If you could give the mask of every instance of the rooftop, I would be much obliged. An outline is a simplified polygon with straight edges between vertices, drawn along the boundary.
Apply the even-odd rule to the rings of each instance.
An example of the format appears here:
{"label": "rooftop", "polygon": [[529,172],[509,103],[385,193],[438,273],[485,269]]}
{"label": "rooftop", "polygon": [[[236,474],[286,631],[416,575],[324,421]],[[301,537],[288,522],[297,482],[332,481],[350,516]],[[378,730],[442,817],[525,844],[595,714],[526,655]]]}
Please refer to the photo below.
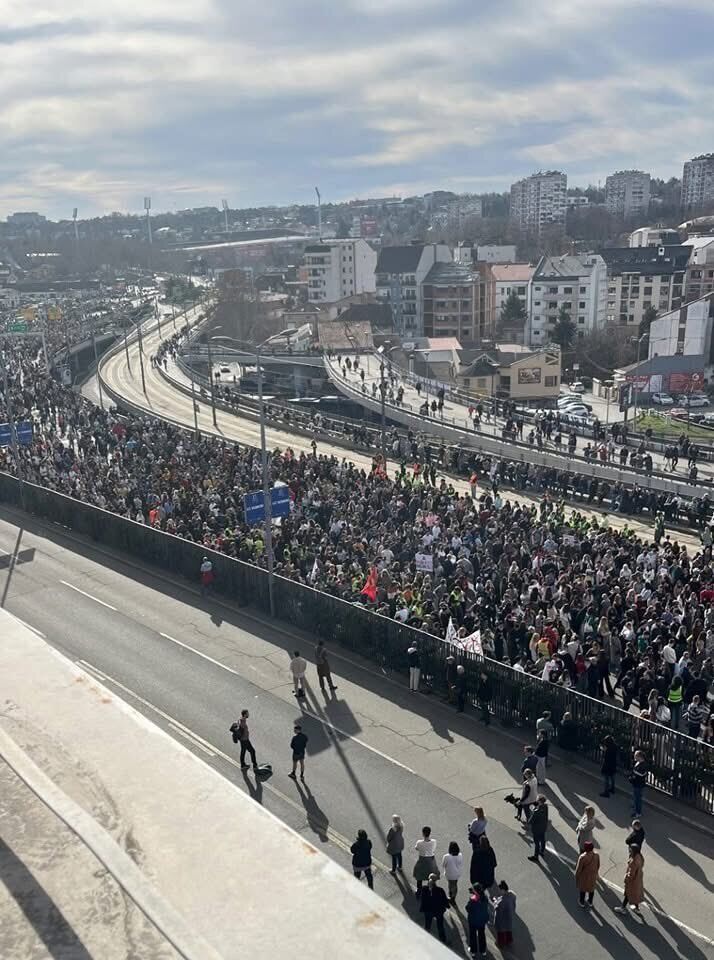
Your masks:
{"label": "rooftop", "polygon": [[533,277],[537,279],[552,277],[564,279],[571,279],[590,274],[592,270],[592,254],[581,256],[570,255],[556,256],[544,256],[536,267]]}
{"label": "rooftop", "polygon": [[600,253],[607,265],[609,276],[618,276],[624,273],[637,273],[650,276],[669,274],[679,271],[683,271],[686,267],[691,253],[691,247],[684,245],[669,245],[662,247],[629,247],[603,248]]}
{"label": "rooftop", "polygon": [[535,272],[535,267],[527,263],[509,263],[507,264],[494,264],[491,268],[494,280],[498,282],[503,282],[526,283],[531,280]]}
{"label": "rooftop", "polygon": [[419,264],[424,248],[424,244],[411,244],[409,245],[384,247],[380,252],[375,270],[376,274],[392,274],[411,273],[415,272]]}
{"label": "rooftop", "polygon": [[472,283],[476,280],[477,274],[465,264],[451,261],[453,262],[436,262],[430,269],[424,281],[425,284],[465,284]]}

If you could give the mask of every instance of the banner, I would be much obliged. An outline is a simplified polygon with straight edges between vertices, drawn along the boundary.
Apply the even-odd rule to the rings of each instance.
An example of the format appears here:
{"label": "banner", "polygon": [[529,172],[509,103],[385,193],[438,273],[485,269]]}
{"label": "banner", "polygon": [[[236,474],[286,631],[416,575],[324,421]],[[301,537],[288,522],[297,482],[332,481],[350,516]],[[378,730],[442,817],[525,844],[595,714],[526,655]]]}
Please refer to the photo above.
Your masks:
{"label": "banner", "polygon": [[455,645],[464,651],[475,654],[479,656],[483,656],[483,650],[481,638],[481,631],[478,629],[468,636],[464,638],[456,639]]}
{"label": "banner", "polygon": [[431,554],[417,553],[415,557],[416,570],[419,571],[433,573],[433,557]]}

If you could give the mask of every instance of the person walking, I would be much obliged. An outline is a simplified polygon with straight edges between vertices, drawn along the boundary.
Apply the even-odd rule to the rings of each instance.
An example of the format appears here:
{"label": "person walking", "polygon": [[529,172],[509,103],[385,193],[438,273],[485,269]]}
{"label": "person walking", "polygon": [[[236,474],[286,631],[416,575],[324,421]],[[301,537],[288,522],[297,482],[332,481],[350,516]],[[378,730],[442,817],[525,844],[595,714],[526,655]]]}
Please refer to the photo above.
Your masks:
{"label": "person walking", "polygon": [[534,843],[534,854],[527,859],[538,864],[540,856],[545,854],[546,837],[549,821],[548,807],[546,797],[542,795],[538,795],[536,804],[530,815],[528,822],[529,824]]}
{"label": "person walking", "polygon": [[421,674],[420,663],[420,657],[416,645],[412,644],[407,650],[409,669],[409,684],[410,691],[414,692],[419,690],[420,674]]}
{"label": "person walking", "polygon": [[483,834],[479,839],[478,844],[474,846],[471,859],[470,870],[470,880],[472,884],[479,883],[486,889],[490,889],[495,884],[495,872],[497,865],[496,855],[487,837]]}
{"label": "person walking", "polygon": [[246,752],[250,755],[253,768],[257,772],[257,764],[256,753],[250,739],[250,732],[248,726],[249,711],[246,709],[242,709],[240,719],[230,727],[231,731],[237,739],[236,742],[240,743],[240,763],[241,769],[249,769],[249,765],[245,763]]}
{"label": "person walking", "polygon": [[523,781],[521,795],[520,799],[516,803],[517,811],[515,817],[517,820],[522,821],[524,812],[527,821],[532,807],[535,803],[537,798],[537,780],[534,771],[528,767],[523,774]]}
{"label": "person walking", "polygon": [[291,740],[290,744],[292,751],[292,771],[289,775],[292,779],[296,779],[296,770],[299,763],[300,768],[300,779],[304,781],[304,767],[306,747],[309,738],[303,733],[301,724],[295,722],[294,727],[294,734]]}
{"label": "person walking", "polygon": [[435,857],[437,842],[431,835],[431,827],[426,826],[422,828],[422,838],[416,843],[414,848],[419,856],[413,868],[413,876],[416,882],[416,897],[420,896],[422,892],[422,886],[432,874],[439,876],[439,872],[436,863]]}
{"label": "person walking", "polygon": [[488,897],[482,886],[476,882],[470,889],[470,898],[466,905],[469,935],[469,949],[472,957],[485,956],[487,952],[485,931],[489,918],[490,911]]}
{"label": "person walking", "polygon": [[586,896],[588,905],[592,906],[596,886],[599,876],[600,860],[599,856],[594,850],[593,842],[585,841],[583,850],[578,858],[575,873],[575,879],[579,897],[579,903],[581,907],[586,907]]}
{"label": "person walking", "polygon": [[632,788],[632,817],[640,817],[642,814],[642,796],[647,780],[647,767],[645,755],[643,751],[637,750],[634,754],[634,763],[630,777],[630,781]]}
{"label": "person walking", "polygon": [[331,692],[337,691],[337,686],[333,684],[331,670],[325,645],[321,638],[315,648],[315,660],[320,688],[323,694],[326,693],[325,686],[326,680]]}
{"label": "person walking", "polygon": [[436,920],[439,938],[442,943],[447,943],[444,921],[444,915],[449,905],[445,891],[438,884],[439,877],[437,873],[431,873],[428,878],[427,887],[422,891],[419,910],[423,913],[425,930],[430,931],[433,920]]}
{"label": "person walking", "polygon": [[516,909],[516,894],[510,890],[507,882],[502,880],[498,885],[499,894],[492,900],[495,909],[494,924],[497,946],[502,950],[512,945],[513,941],[513,931]]}
{"label": "person walking", "polygon": [[404,826],[402,820],[397,814],[392,815],[392,822],[386,836],[386,851],[391,856],[392,864],[391,874],[395,875],[397,870],[402,871],[403,863],[403,852],[405,844],[404,837]]}
{"label": "person walking", "polygon": [[640,903],[644,900],[643,879],[644,860],[637,844],[631,844],[629,848],[630,852],[624,880],[624,896],[621,906],[615,907],[615,912],[625,913],[628,906],[636,913],[640,913]]}
{"label": "person walking", "polygon": [[463,871],[463,857],[458,844],[453,840],[449,845],[448,852],[442,857],[442,871],[447,882],[449,901],[453,907],[455,904],[456,898],[458,891],[458,883]]}
{"label": "person walking", "polygon": [[213,570],[213,565],[207,556],[204,556],[200,565],[199,574],[200,572],[200,589],[202,598],[211,587],[215,578]]}
{"label": "person walking", "polygon": [[593,844],[593,833],[595,826],[595,807],[588,805],[584,808],[584,812],[576,827],[576,834],[579,850],[582,854],[587,843]]}
{"label": "person walking", "polygon": [[299,699],[305,697],[304,685],[304,681],[307,668],[307,662],[305,658],[301,656],[299,651],[295,650],[290,661],[290,671],[293,677],[294,695]]}
{"label": "person walking", "polygon": [[536,768],[536,777],[539,787],[545,787],[547,778],[546,771],[549,749],[549,739],[545,731],[542,730],[537,733],[537,743],[534,752],[537,759]]}
{"label": "person walking", "polygon": [[607,735],[604,739],[601,745],[603,752],[603,759],[601,769],[601,773],[603,777],[603,790],[599,796],[608,797],[615,792],[615,776],[617,769],[617,761],[618,749],[615,740],[611,735]]}
{"label": "person walking", "polygon": [[472,846],[476,846],[481,836],[485,834],[487,830],[488,821],[485,816],[483,807],[474,807],[475,818],[470,823],[468,829],[468,838]]}
{"label": "person walking", "polygon": [[367,832],[363,829],[358,830],[356,839],[351,846],[353,875],[359,880],[364,872],[369,888],[373,890],[372,858],[371,854],[372,844],[368,837]]}

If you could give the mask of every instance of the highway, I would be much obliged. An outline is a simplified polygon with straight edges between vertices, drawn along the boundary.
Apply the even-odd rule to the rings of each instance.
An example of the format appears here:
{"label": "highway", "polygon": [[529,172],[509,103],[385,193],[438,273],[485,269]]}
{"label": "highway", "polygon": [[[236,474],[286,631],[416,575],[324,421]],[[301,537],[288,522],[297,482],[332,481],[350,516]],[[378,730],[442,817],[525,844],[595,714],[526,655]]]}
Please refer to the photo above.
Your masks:
{"label": "highway", "polygon": [[[576,930],[580,960],[629,955],[646,960],[683,956],[690,960],[714,959],[711,911],[712,861],[705,853],[714,843],[695,828],[698,814],[683,809],[691,824],[682,824],[654,811],[647,811],[646,887],[654,904],[642,921],[612,914],[618,892],[607,887],[595,913],[578,910],[571,872],[574,823],[585,802],[599,791],[598,781],[556,763],[548,792],[553,823],[546,866],[528,863],[529,848],[502,797],[515,786],[520,763],[522,737],[493,732],[425,697],[411,698],[402,679],[373,675],[370,669],[332,650],[333,669],[338,689],[334,697],[322,696],[310,665],[307,702],[300,708],[293,699],[287,653],[301,641],[274,626],[212,601],[202,602],[190,586],[169,581],[43,524],[4,509],[0,511],[0,588],[3,606],[223,774],[349,869],[347,848],[359,827],[367,830],[375,846],[377,892],[413,915],[415,903],[409,884],[413,845],[423,824],[432,825],[442,855],[451,838],[463,843],[471,807],[476,803],[486,806],[491,840],[499,862],[498,876],[508,880],[520,898],[515,957],[563,957],[563,944]],[[622,885],[627,799],[621,795],[599,817],[604,872],[615,887]],[[259,761],[273,764],[274,776],[262,786],[240,769],[227,728],[243,706],[251,711],[251,730]],[[381,837],[394,811],[403,815],[408,839],[404,878],[390,878]],[[306,784],[288,779],[292,724],[299,716],[309,737]],[[312,660],[310,640],[302,651]],[[241,865],[248,875],[257,865]]]}
{"label": "highway", "polygon": [[[163,337],[170,337],[174,332],[173,325],[162,321],[161,337],[157,328],[143,337],[146,395],[143,391],[139,365],[139,343],[129,343],[131,369],[127,366],[125,353],[122,348],[100,360],[100,369],[103,382],[113,393],[129,402],[133,407],[180,424],[190,429],[194,429],[194,415],[191,397],[170,383],[162,373],[150,365],[149,357],[157,351]],[[229,441],[246,444],[256,447],[260,447],[260,431],[258,423],[237,413],[217,409],[217,427],[213,426],[210,402],[201,399],[197,417],[199,429],[206,434],[211,434]],[[266,432],[266,442],[271,449],[290,447],[297,452],[311,453],[311,438],[300,434],[268,425]],[[607,515],[607,522],[615,527],[627,526],[643,536],[650,537],[652,529],[650,522],[623,516],[615,516],[602,510],[593,510],[579,504],[578,509],[585,517],[596,516],[600,520]],[[369,471],[372,466],[372,455],[320,441],[317,452],[335,456],[339,459],[347,458],[361,468]],[[506,491],[505,496],[513,502],[532,504],[541,502],[537,496]],[[699,539],[695,534],[678,534],[677,539],[691,547],[699,546]],[[460,493],[470,492],[466,481],[447,477]],[[97,395],[91,379],[83,389],[83,393],[91,398]],[[400,465],[391,460],[388,465],[390,472],[395,473]],[[198,308],[189,314],[189,322],[194,322],[200,312]]]}

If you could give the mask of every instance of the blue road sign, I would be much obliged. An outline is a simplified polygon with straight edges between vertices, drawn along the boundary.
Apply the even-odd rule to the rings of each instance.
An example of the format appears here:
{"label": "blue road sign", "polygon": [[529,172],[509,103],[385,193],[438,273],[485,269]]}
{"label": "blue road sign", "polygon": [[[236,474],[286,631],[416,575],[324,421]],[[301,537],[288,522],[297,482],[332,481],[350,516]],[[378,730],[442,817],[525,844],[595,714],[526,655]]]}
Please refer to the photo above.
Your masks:
{"label": "blue road sign", "polygon": [[[32,441],[33,430],[31,422],[20,422],[15,425],[18,443],[29,445]],[[0,426],[0,446],[10,446],[12,442],[11,424],[3,422]]]}
{"label": "blue road sign", "polygon": [[[246,523],[253,524],[263,522],[265,518],[264,495],[262,491],[257,491],[244,495],[244,508]],[[290,511],[290,492],[288,486],[279,486],[271,489],[271,514],[273,518],[284,517],[288,516]]]}

